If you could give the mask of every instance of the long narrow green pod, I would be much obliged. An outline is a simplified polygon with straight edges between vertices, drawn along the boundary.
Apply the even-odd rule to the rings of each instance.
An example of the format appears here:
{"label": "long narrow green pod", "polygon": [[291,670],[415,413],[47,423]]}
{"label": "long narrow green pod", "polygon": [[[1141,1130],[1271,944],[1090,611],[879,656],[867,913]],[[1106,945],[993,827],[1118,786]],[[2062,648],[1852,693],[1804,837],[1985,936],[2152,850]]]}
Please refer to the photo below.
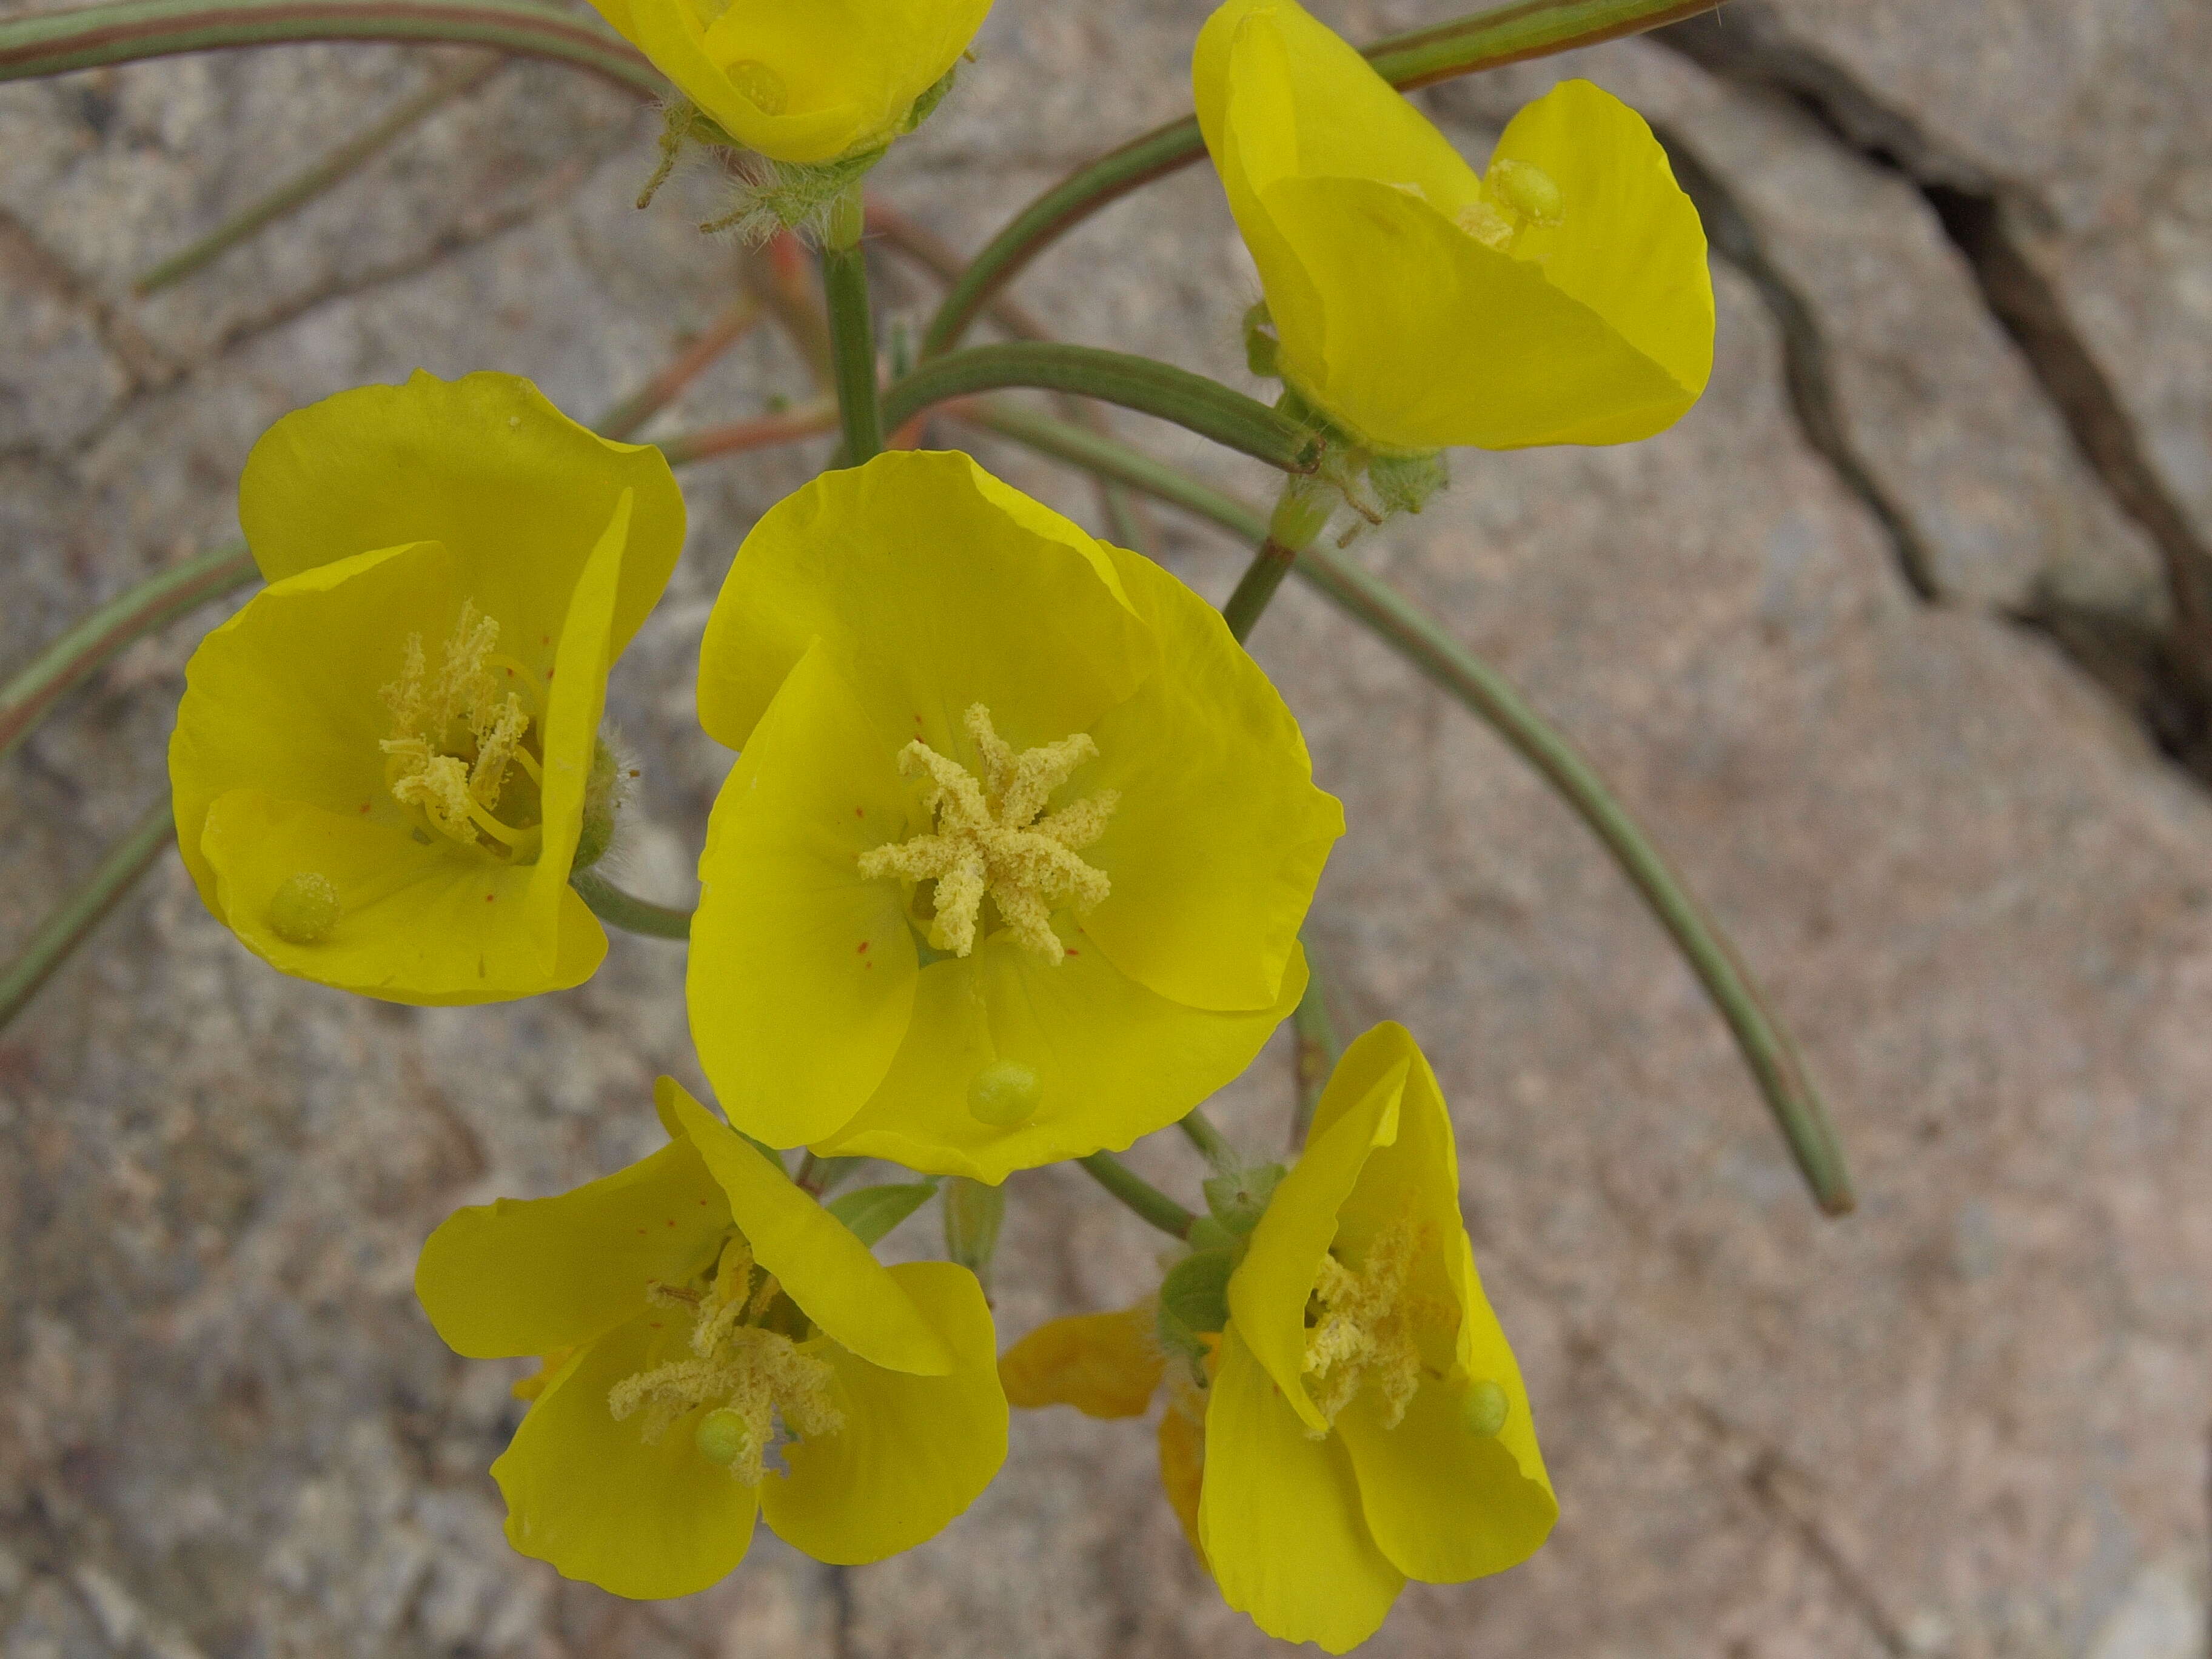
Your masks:
{"label": "long narrow green pod", "polygon": [[[1384,77],[1403,90],[1655,28],[1716,8],[1719,0],[1519,0],[1511,4],[1375,42],[1361,50]],[[957,347],[983,308],[1021,270],[1073,226],[1125,194],[1195,161],[1205,152],[1195,117],[1158,127],[1079,168],[1026,207],[981,251],[945,295],[923,340],[925,359]]]}
{"label": "long narrow green pod", "polygon": [[307,41],[374,40],[477,46],[560,62],[594,73],[642,98],[658,97],[669,88],[641,54],[604,27],[573,11],[532,0],[120,0],[114,3],[0,20],[0,81],[29,78],[192,52]]}

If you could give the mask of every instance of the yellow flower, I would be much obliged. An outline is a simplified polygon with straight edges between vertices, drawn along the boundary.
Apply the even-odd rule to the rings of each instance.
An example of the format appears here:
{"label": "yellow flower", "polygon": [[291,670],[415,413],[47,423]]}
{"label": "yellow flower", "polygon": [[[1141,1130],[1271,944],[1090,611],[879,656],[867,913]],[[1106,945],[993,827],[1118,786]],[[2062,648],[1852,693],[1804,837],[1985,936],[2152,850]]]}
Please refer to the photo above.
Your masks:
{"label": "yellow flower", "polygon": [[1504,1570],[1540,1546],[1558,1513],[1516,1359],[1483,1292],[1458,1206],[1456,1159],[1449,1118],[1433,1073],[1403,1027],[1384,1024],[1351,1045],[1319,1103],[1305,1153],[1276,1190],[1227,1289],[1229,1318],[1206,1403],[1199,1534],[1224,1598],[1272,1635],[1341,1653],[1374,1633],[1407,1578],[1450,1583]]}
{"label": "yellow flower", "polygon": [[1375,1633],[1407,1577],[1452,1583],[1511,1567],[1542,1544],[1558,1513],[1515,1356],[1484,1296],[1458,1207],[1456,1158],[1449,1119],[1433,1073],[1402,1026],[1386,1023],[1347,1049],[1317,1109],[1305,1154],[1276,1188],[1228,1280],[1226,1296],[1200,1333],[1204,1374],[1166,1364],[1152,1305],[1048,1321],[1001,1356],[1000,1374],[1011,1405],[1030,1408],[1065,1403],[1102,1419],[1140,1415],[1164,1376],[1174,1378],[1158,1429],[1162,1485],[1194,1549],[1228,1601],[1272,1636],[1344,1652]]}
{"label": "yellow flower", "polygon": [[655,1098],[672,1144],[623,1171],[553,1198],[460,1209],[430,1237],[417,1266],[416,1291],[441,1337],[465,1357],[546,1356],[526,1416],[492,1472],[507,1501],[509,1542],[563,1573],[633,1599],[684,1595],[715,1583],[744,1558],[757,1513],[788,1543],[827,1563],[873,1562],[926,1540],[969,1506],[1005,1461],[1008,1409],[996,1375],[992,1320],[974,1274],[949,1262],[879,1265],[851,1231],[665,1077]]}
{"label": "yellow flower", "polygon": [[1120,1146],[1170,1122],[1240,1072],[1297,1000],[1307,976],[1296,933],[1342,817],[1338,802],[1315,788],[1297,726],[1272,687],[1204,601],[1152,562],[1098,542],[955,453],[894,453],[818,478],[764,516],[740,550],[703,637],[697,703],[707,732],[742,753],[714,806],[699,872],[704,889],[691,933],[688,996],[697,1052],[732,1122],[763,1140],[998,1182],[1010,1170]]}
{"label": "yellow flower", "polygon": [[1229,0],[1202,28],[1193,67],[1200,125],[1260,274],[1279,341],[1278,368],[1288,385],[1358,441],[1385,451],[1627,442],[1663,430],[1695,403],[1710,373],[1715,316],[1702,226],[1644,121],[1589,82],[1569,81],[1522,110],[1505,130],[1486,173],[1478,177],[1431,124],[1350,47],[1290,0]]}
{"label": "yellow flower", "polygon": [[483,373],[447,384],[419,372],[405,386],[357,388],[283,418],[255,446],[240,483],[240,519],[268,587],[206,639],[192,658],[169,756],[179,848],[205,902],[252,949],[284,972],[393,1001],[477,1003],[571,986],[590,977],[606,950],[603,929],[568,885],[595,762],[608,669],[663,590],[684,541],[684,502],[658,450],[604,441],[564,417],[525,380]]}
{"label": "yellow flower", "polygon": [[880,149],[905,130],[915,105],[960,60],[990,9],[988,0],[592,0],[596,9],[732,138],[768,157],[791,163],[816,164]]}

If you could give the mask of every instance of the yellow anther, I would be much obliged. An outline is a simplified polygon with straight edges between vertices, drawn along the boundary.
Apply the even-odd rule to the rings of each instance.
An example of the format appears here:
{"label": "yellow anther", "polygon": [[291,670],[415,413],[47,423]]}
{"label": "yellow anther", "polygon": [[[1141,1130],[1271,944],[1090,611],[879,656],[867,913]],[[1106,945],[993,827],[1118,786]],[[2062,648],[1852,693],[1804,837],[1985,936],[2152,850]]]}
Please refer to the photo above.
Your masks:
{"label": "yellow anther", "polygon": [[678,1419],[703,1407],[712,1407],[693,1425],[693,1444],[701,1455],[748,1486],[759,1483],[778,1419],[792,1431],[810,1437],[837,1432],[844,1423],[832,1395],[834,1372],[827,1363],[783,1333],[763,1328],[757,1323],[779,1293],[775,1279],[764,1274],[755,1285],[756,1264],[744,1238],[733,1235],[724,1248],[710,1280],[689,1286],[649,1285],[648,1298],[654,1306],[688,1312],[694,1320],[687,1340],[690,1354],[634,1375],[615,1384],[608,1396],[611,1414],[619,1422],[643,1411],[642,1439],[656,1443]]}
{"label": "yellow anther", "polygon": [[969,1112],[979,1121],[992,1127],[1013,1127],[1034,1115],[1041,1102],[1041,1084],[1034,1069],[1020,1062],[1001,1059],[985,1066],[971,1079],[968,1096]]}
{"label": "yellow anther", "polygon": [[431,829],[471,847],[483,847],[485,836],[514,862],[534,857],[539,838],[532,827],[507,825],[495,817],[510,767],[519,764],[534,782],[541,776],[538,763],[523,746],[532,723],[520,691],[527,690],[534,705],[539,691],[515,659],[495,653],[500,625],[466,601],[433,676],[419,635],[408,637],[400,678],[384,690],[394,719],[394,736],[383,741],[388,784],[396,800],[419,811]]}
{"label": "yellow anther", "polygon": [[1320,1316],[1307,1333],[1304,1369],[1316,1379],[1315,1401],[1324,1418],[1331,1422],[1370,1382],[1381,1391],[1386,1405],[1385,1426],[1398,1425],[1419,1385],[1422,1368],[1416,1321],[1436,1318],[1443,1312],[1409,1289],[1425,1231],[1409,1218],[1394,1224],[1370,1242],[1356,1271],[1331,1255],[1323,1258],[1313,1292]]}
{"label": "yellow anther", "polygon": [[298,872],[281,884],[270,901],[269,917],[270,928],[283,942],[303,946],[320,943],[329,937],[340,918],[342,905],[337,888],[327,876],[315,872]]}
{"label": "yellow anther", "polygon": [[727,73],[736,91],[766,115],[773,117],[782,114],[788,106],[788,88],[783,76],[769,66],[757,60],[739,60],[731,64]]}
{"label": "yellow anther", "polygon": [[1111,790],[1045,814],[1047,802],[1079,767],[1098,755],[1095,742],[1084,732],[1018,754],[996,733],[988,709],[980,703],[969,707],[963,722],[982,762],[982,779],[916,738],[899,753],[901,773],[930,780],[926,802],[935,831],[870,850],[859,857],[860,873],[867,880],[892,877],[935,883],[931,946],[965,957],[975,947],[983,898],[992,898],[1013,940],[1057,965],[1066,950],[1051,924],[1052,910],[1063,902],[1085,914],[1109,896],[1109,877],[1075,855],[1101,837],[1120,798]]}
{"label": "yellow anther", "polygon": [[1503,1428],[1510,1413],[1510,1400],[1504,1388],[1495,1381],[1483,1378],[1470,1384],[1461,1401],[1461,1419],[1468,1431],[1481,1437],[1495,1437]]}

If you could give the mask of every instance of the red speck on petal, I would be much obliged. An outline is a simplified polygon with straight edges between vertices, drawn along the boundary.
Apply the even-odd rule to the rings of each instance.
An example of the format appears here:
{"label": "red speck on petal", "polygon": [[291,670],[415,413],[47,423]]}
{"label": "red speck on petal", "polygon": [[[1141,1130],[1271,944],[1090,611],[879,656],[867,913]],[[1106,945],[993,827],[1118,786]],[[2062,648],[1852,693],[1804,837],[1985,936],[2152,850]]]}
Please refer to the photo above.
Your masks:
{"label": "red speck on petal", "polygon": [[857,945],[857,951],[861,953],[866,952],[870,947],[870,941],[863,940]]}
{"label": "red speck on petal", "polygon": [[678,1223],[672,1218],[667,1220],[666,1224],[669,1228],[672,1229],[676,1227]]}
{"label": "red speck on petal", "polygon": [[1079,950],[1070,948],[1066,951],[1065,954],[1072,957],[1080,955]]}
{"label": "red speck on petal", "polygon": [[709,1200],[704,1198],[702,1198],[696,1201],[700,1206],[703,1207],[708,1206]]}
{"label": "red speck on petal", "polygon": [[547,645],[550,643],[550,635],[541,635],[541,645]]}
{"label": "red speck on petal", "polygon": [[640,1228],[636,1230],[639,1236],[646,1236],[647,1230],[643,1228]]}
{"label": "red speck on petal", "polygon": [[495,902],[495,894],[488,893],[485,897],[485,902],[489,903]]}
{"label": "red speck on petal", "polygon": [[865,808],[856,805],[855,811],[856,817],[865,817]]}

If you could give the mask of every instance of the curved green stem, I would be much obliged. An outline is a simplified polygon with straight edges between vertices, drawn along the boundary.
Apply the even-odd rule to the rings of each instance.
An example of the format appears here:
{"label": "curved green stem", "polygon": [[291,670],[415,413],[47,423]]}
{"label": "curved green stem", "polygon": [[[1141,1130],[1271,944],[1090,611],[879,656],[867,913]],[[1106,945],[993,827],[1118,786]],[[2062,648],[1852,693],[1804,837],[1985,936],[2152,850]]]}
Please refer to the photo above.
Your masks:
{"label": "curved green stem", "polygon": [[87,878],[64,900],[0,974],[0,1029],[3,1029],[175,836],[171,804],[165,797],[118,843]]}
{"label": "curved green stem", "polygon": [[670,939],[689,939],[693,911],[653,903],[627,893],[591,870],[573,872],[569,884],[584,902],[602,921],[628,932]]}
{"label": "curved green stem", "polygon": [[565,9],[532,0],[122,0],[114,3],[0,20],[0,82],[208,50],[325,40],[377,40],[481,46],[510,54],[551,59],[592,72],[641,98],[659,97],[670,88],[641,56],[609,30]]}
{"label": "curved green stem", "polygon": [[1178,1126],[1194,1147],[1218,1172],[1224,1172],[1235,1167],[1237,1158],[1233,1146],[1200,1108],[1194,1108],[1181,1119]]}
{"label": "curved green stem", "polygon": [[[1855,1203],[1847,1164],[1823,1103],[1790,1033],[1771,1012],[1725,934],[1587,759],[1503,677],[1395,590],[1324,545],[1306,550],[1297,559],[1297,573],[1494,729],[1540,772],[1600,840],[1681,951],[1726,1023],[1817,1202],[1830,1215],[1847,1213]],[[1114,441],[1038,416],[994,410],[975,419],[1046,453],[1101,471],[1200,514],[1250,541],[1261,538],[1267,526],[1255,510]]]}
{"label": "curved green stem", "polygon": [[[1500,65],[1638,33],[1711,9],[1719,0],[1516,0],[1514,3],[1373,44],[1362,50],[1385,79],[1407,89]],[[983,308],[1019,271],[1066,231],[1118,198],[1197,160],[1205,149],[1196,118],[1186,118],[1135,139],[1078,170],[1024,210],[981,251],[941,304],[923,341],[925,359],[957,347]]]}
{"label": "curved green stem", "polygon": [[448,103],[481,86],[508,63],[505,56],[492,56],[439,78],[371,127],[236,214],[206,235],[146,271],[132,283],[133,293],[143,298],[184,279],[270,224],[336,186],[409,131]]}
{"label": "curved green stem", "polygon": [[880,403],[868,279],[860,240],[864,222],[861,186],[855,181],[833,208],[821,258],[832,352],[832,367],[848,465],[861,465],[881,452],[886,416]]}
{"label": "curved green stem", "polygon": [[1012,387],[1027,387],[1081,394],[1164,419],[1288,472],[1312,472],[1322,448],[1317,435],[1281,413],[1217,382],[1168,364],[1099,349],[1058,343],[1021,342],[975,347],[928,361],[890,387],[884,404],[884,422],[893,429],[937,403],[970,394]]}
{"label": "curved green stem", "polygon": [[1109,1194],[1151,1224],[1177,1239],[1185,1239],[1197,1216],[1143,1180],[1113,1153],[1103,1151],[1074,1161]]}
{"label": "curved green stem", "polygon": [[232,543],[157,574],[104,605],[54,641],[46,649],[0,688],[0,757],[5,757],[61,696],[91,675],[137,639],[181,615],[252,581],[258,573],[243,543]]}

